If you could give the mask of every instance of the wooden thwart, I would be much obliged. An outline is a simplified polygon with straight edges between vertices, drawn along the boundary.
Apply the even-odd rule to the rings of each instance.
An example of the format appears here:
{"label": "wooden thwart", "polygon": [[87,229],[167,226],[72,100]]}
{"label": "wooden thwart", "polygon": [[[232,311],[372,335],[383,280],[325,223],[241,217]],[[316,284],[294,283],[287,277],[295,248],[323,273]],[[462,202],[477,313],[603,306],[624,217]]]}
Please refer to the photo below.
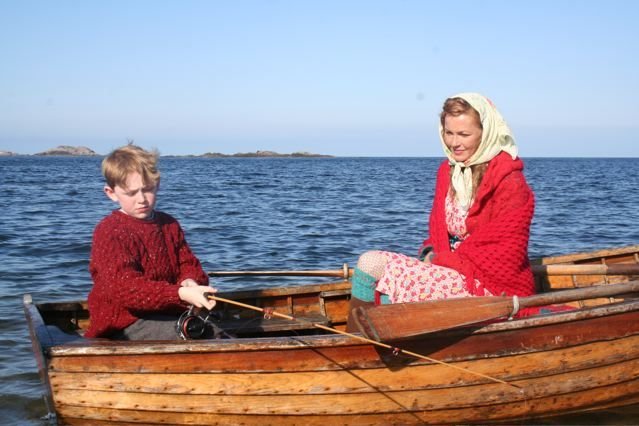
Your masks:
{"label": "wooden thwart", "polygon": [[536,307],[602,297],[610,297],[639,291],[639,281],[632,281],[627,283],[568,290],[519,298],[503,297],[479,297],[448,299],[423,302],[393,304],[368,307],[359,307],[353,310],[354,319],[362,334],[375,341],[392,341],[412,338],[429,333],[460,327],[515,315],[521,308]]}

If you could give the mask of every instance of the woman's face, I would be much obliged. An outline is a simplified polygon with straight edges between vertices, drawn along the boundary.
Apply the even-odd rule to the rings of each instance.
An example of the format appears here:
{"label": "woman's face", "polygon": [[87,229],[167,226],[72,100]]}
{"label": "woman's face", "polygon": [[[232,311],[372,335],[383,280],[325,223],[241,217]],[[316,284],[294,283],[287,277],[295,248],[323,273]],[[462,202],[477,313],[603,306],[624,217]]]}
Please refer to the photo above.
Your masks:
{"label": "woman's face", "polygon": [[482,130],[478,119],[474,114],[464,113],[457,116],[447,114],[444,120],[443,138],[445,144],[450,150],[454,159],[458,162],[464,163],[470,159],[477,150],[481,141],[482,135]]}

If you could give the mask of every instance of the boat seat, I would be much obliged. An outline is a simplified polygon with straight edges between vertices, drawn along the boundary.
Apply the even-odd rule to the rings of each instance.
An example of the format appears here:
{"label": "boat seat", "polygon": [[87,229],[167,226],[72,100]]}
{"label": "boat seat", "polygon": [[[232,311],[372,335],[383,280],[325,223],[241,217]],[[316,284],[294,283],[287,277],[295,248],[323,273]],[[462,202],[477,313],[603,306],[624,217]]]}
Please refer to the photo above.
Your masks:
{"label": "boat seat", "polygon": [[74,331],[72,332],[65,332],[57,326],[53,325],[46,325],[45,327],[47,335],[49,339],[49,344],[54,345],[61,345],[81,341],[84,337],[79,333]]}
{"label": "boat seat", "polygon": [[295,317],[295,320],[274,317],[267,319],[261,316],[257,316],[253,318],[226,320],[226,319],[214,323],[228,333],[236,334],[257,333],[263,333],[314,329],[313,324],[319,324],[325,326],[330,326],[330,320],[325,316],[318,313]]}

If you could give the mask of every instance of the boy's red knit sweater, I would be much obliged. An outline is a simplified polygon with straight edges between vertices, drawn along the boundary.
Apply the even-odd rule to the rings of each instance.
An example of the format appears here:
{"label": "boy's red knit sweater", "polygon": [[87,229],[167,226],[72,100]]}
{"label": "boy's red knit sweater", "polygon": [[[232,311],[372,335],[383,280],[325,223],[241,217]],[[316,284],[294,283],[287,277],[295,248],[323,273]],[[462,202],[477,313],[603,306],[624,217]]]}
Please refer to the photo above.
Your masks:
{"label": "boy's red knit sweater", "polygon": [[156,313],[178,313],[186,309],[186,305],[178,297],[179,283],[188,277],[203,285],[208,285],[208,276],[203,270],[199,261],[193,254],[186,241],[179,223],[169,215],[156,211],[153,220],[139,220],[116,209],[96,226],[94,231],[89,270],[93,279],[93,287],[88,297],[88,303],[91,321],[85,337],[105,337],[125,328],[147,314]]}
{"label": "boy's red knit sweater", "polygon": [[[433,263],[455,269],[466,277],[466,288],[473,295],[483,295],[483,287],[494,295],[524,296],[535,294],[535,286],[528,256],[529,233],[534,210],[534,195],[527,183],[523,174],[523,162],[519,159],[513,160],[507,153],[503,152],[490,161],[467,217],[466,224],[469,235],[455,251],[451,252],[445,214],[445,201],[450,185],[450,164],[444,160],[438,171],[434,202],[429,223],[429,237],[422,245],[432,247],[434,254]],[[480,282],[478,287],[475,282],[475,278]]]}

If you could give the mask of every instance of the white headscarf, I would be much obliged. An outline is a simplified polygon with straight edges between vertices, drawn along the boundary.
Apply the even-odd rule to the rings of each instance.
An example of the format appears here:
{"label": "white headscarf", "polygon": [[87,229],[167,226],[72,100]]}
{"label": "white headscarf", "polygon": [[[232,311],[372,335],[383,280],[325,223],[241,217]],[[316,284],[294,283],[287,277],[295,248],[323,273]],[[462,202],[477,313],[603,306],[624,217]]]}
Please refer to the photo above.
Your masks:
{"label": "white headscarf", "polygon": [[444,142],[443,135],[443,127],[440,121],[440,137],[444,151],[449,160],[450,164],[454,166],[451,182],[455,190],[457,200],[462,208],[466,210],[471,206],[473,188],[472,173],[470,166],[490,161],[502,151],[508,152],[513,159],[517,158],[518,151],[511,130],[497,109],[489,99],[479,93],[461,93],[450,97],[454,98],[462,98],[472,106],[479,114],[482,126],[482,137],[476,152],[465,162],[456,162],[451,151]]}

